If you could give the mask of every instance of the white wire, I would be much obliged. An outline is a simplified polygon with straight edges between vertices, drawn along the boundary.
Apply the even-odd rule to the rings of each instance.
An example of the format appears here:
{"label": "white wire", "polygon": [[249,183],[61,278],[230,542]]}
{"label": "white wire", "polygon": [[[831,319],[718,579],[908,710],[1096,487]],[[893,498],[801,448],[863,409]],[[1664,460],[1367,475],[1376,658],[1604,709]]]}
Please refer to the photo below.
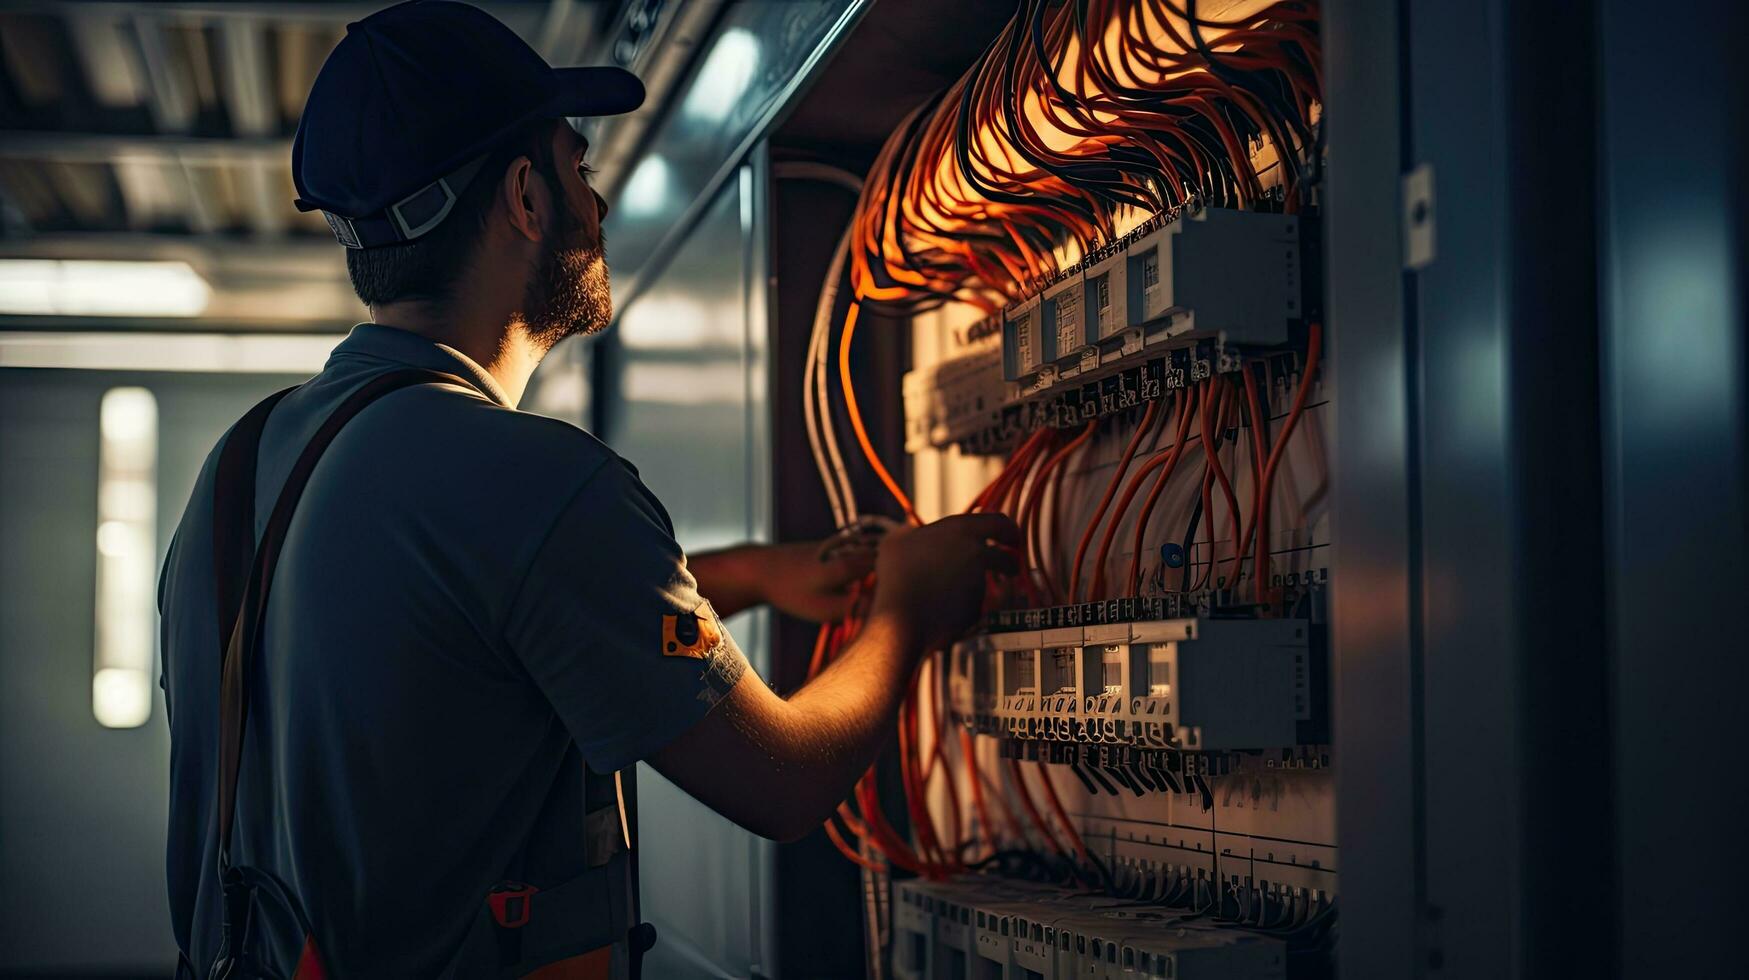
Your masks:
{"label": "white wire", "polygon": [[[829,409],[829,353],[833,311],[854,228],[853,223],[841,237],[835,249],[821,289],[804,369],[804,420],[810,445],[837,527],[844,528],[860,517],[854,490],[838,444]],[[838,185],[854,193],[860,193],[863,180],[851,172],[828,164],[806,161],[783,161],[773,165],[774,176],[783,179],[814,180]]]}
{"label": "white wire", "polygon": [[839,526],[845,526],[856,521],[859,515],[854,489],[838,446],[835,428],[829,412],[828,383],[829,371],[828,366],[832,314],[853,229],[847,228],[833,257],[822,292],[815,324],[814,353],[814,375],[818,404],[816,413],[830,466],[830,474],[822,473],[823,480],[836,479],[844,510]]}
{"label": "white wire", "polygon": [[845,527],[848,522],[838,483],[829,464],[824,450],[821,432],[821,415],[825,406],[823,383],[819,385],[820,392],[816,393],[816,381],[822,382],[817,354],[830,330],[830,315],[836,296],[836,275],[842,272],[842,260],[847,252],[850,234],[848,229],[840,239],[834,254],[827,288],[823,289],[818,304],[807,353],[804,373],[803,396],[804,420],[810,448],[828,498],[836,527]]}

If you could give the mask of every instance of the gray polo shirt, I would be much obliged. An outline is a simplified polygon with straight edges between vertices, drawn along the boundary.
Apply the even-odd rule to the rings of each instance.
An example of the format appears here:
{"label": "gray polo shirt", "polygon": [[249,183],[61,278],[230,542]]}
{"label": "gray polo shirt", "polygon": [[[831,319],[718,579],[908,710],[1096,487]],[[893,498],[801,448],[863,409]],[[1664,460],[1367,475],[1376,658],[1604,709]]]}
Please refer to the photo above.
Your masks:
{"label": "gray polo shirt", "polygon": [[[454,350],[392,327],[363,324],[336,348],[320,375],[283,399],[266,424],[258,465],[256,529],[259,535],[292,462],[319,425],[348,394],[379,373],[411,365],[458,374],[475,387],[425,385],[388,394],[348,424],[317,466],[295,516],[275,579],[254,681],[233,855],[284,893],[287,912],[267,912],[274,947],[302,945],[304,927],[289,910],[301,909],[334,975],[429,976],[447,962],[495,882],[511,878],[549,888],[583,871],[581,766],[605,773],[646,758],[701,719],[742,676],[747,662],[724,629],[685,631],[675,644],[675,622],[716,618],[697,591],[664,509],[628,464],[591,435],[562,421],[516,412],[484,369]],[[163,676],[172,736],[168,879],[176,939],[203,976],[218,948],[215,808],[219,657],[210,538],[216,447],[207,459],[172,544],[161,581]]]}

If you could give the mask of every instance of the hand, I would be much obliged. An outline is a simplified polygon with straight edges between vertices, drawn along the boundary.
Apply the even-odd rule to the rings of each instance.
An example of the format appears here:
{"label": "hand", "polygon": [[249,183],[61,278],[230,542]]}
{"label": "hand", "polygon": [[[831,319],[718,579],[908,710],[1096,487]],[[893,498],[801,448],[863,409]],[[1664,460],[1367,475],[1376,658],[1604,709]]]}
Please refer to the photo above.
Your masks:
{"label": "hand", "polygon": [[986,513],[948,517],[921,527],[893,530],[881,542],[876,570],[877,580],[873,614],[897,616],[918,632],[928,649],[957,638],[977,622],[985,596],[988,573],[1010,576],[1019,571],[1014,549],[1020,545],[1021,535],[1015,523],[1005,515]]}
{"label": "hand", "polygon": [[865,548],[841,548],[822,559],[820,542],[795,542],[759,548],[748,556],[763,599],[778,610],[811,622],[827,622],[842,619],[849,610],[849,589],[875,569],[875,551]]}

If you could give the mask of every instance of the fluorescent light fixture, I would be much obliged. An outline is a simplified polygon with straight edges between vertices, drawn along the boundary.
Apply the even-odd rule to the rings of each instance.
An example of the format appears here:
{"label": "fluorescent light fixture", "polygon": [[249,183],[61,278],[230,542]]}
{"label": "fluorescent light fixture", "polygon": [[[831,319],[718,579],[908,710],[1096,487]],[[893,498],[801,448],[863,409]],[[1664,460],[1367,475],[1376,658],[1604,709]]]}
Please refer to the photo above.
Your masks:
{"label": "fluorescent light fixture", "polygon": [[690,350],[712,343],[727,345],[739,341],[739,309],[723,310],[724,316],[714,319],[706,305],[687,296],[654,294],[637,299],[621,316],[617,329],[620,342],[625,348],[635,350]]}
{"label": "fluorescent light fixture", "polygon": [[751,32],[742,28],[730,28],[720,35],[702,65],[682,105],[682,114],[689,119],[719,123],[727,119],[752,82],[759,65],[761,50],[759,42]]}
{"label": "fluorescent light fixture", "polygon": [[320,371],[333,348],[344,339],[344,334],[228,334],[104,331],[0,332],[0,368],[45,368],[124,371],[312,375]]}
{"label": "fluorescent light fixture", "polygon": [[653,154],[643,159],[627,180],[619,196],[618,206],[628,215],[648,215],[660,211],[669,194],[670,168],[665,158],[658,154]]}
{"label": "fluorescent light fixture", "polygon": [[635,361],[627,366],[621,378],[621,387],[626,401],[635,407],[641,404],[691,406],[725,405],[738,406],[745,400],[747,380],[740,363],[683,363],[652,361]]}
{"label": "fluorescent light fixture", "polygon": [[149,717],[152,703],[150,674],[154,656],[154,585],[156,558],[156,476],[158,421],[156,399],[146,387],[120,387],[108,390],[100,402],[95,643],[92,688],[92,711],[98,723],[109,728],[130,728],[142,726]]}
{"label": "fluorescent light fixture", "polygon": [[0,314],[90,316],[194,317],[205,311],[212,295],[208,283],[185,261],[111,261],[39,259],[0,259]]}

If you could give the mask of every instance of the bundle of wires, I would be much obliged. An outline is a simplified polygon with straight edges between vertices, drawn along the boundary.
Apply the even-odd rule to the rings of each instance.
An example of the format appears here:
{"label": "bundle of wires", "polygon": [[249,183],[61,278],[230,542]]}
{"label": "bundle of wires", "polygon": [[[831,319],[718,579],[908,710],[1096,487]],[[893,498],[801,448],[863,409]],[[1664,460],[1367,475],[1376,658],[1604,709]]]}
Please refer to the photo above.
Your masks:
{"label": "bundle of wires", "polygon": [[[948,90],[910,115],[885,144],[868,177],[852,228],[851,273],[857,296],[913,314],[958,298],[992,312],[1074,261],[1114,241],[1124,215],[1171,213],[1187,205],[1298,210],[1303,190],[1302,160],[1316,145],[1314,121],[1322,91],[1315,2],[1231,3],[1220,18],[1201,17],[1196,0],[1022,0],[1019,11],[974,66]],[[1279,166],[1279,200],[1266,197],[1264,173]]]}

